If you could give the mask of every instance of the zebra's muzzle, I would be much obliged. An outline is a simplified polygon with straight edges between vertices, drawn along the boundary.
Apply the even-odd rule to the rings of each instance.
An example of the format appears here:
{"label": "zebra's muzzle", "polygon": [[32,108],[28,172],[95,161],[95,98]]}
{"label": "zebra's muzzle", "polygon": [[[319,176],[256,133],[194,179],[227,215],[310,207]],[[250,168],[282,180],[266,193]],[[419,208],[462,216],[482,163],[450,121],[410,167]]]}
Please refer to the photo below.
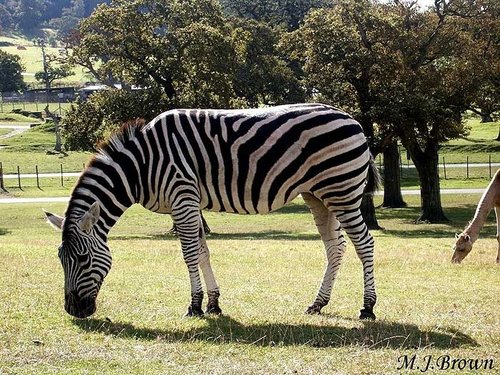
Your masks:
{"label": "zebra's muzzle", "polygon": [[80,299],[76,292],[71,292],[66,294],[65,301],[65,308],[66,312],[73,316],[77,318],[85,318],[93,314],[96,310],[96,299],[91,297]]}

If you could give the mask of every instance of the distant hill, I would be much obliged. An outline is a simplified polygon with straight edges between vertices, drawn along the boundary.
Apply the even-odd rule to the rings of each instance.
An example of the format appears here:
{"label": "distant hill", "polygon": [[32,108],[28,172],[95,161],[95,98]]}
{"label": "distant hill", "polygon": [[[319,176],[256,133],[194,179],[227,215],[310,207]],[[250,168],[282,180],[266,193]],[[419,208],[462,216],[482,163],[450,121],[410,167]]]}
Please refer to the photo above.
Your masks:
{"label": "distant hill", "polygon": [[0,0],[0,34],[11,33],[17,31],[30,36],[37,33],[38,30],[43,27],[50,27],[55,28],[59,38],[70,28],[75,27],[80,19],[88,17],[99,4],[104,3],[110,3],[110,0],[5,0]]}

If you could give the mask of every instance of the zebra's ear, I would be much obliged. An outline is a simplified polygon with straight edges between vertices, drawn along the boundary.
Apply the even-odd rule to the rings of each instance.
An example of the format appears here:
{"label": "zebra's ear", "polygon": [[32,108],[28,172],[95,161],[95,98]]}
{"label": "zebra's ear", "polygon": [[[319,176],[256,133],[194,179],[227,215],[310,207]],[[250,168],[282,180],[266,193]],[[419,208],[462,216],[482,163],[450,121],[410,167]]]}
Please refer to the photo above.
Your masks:
{"label": "zebra's ear", "polygon": [[80,220],[79,219],[78,225],[81,230],[87,233],[89,233],[98,220],[100,215],[100,208],[98,202],[94,202],[90,207],[88,211],[84,214]]}
{"label": "zebra's ear", "polygon": [[64,221],[64,217],[59,216],[46,211],[43,209],[47,219],[47,222],[56,229],[61,229]]}

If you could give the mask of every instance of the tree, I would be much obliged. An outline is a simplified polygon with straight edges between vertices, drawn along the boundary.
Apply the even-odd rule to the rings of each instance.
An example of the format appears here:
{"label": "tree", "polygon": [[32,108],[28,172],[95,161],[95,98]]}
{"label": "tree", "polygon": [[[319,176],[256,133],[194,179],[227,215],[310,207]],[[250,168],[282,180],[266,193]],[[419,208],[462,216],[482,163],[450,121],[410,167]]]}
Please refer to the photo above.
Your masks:
{"label": "tree", "polygon": [[401,190],[401,182],[400,155],[397,140],[394,140],[386,145],[383,151],[384,159],[383,158],[384,170],[384,194],[382,207],[391,208],[400,208],[405,207],[408,205],[404,202]]}
{"label": "tree", "polygon": [[83,0],[72,0],[69,7],[62,8],[62,13],[60,17],[51,19],[49,23],[53,27],[57,30],[57,36],[59,40],[63,40],[69,35],[77,28],[79,23],[81,19],[85,17],[85,5]]}
{"label": "tree", "polygon": [[175,0],[167,2],[160,2],[149,0],[137,0],[133,1],[115,0],[111,6],[102,5],[88,18],[82,21],[79,28],[80,38],[74,46],[73,62],[86,68],[99,80],[110,85],[120,81],[124,87],[136,86],[160,88],[170,101],[169,106],[186,106],[229,107],[234,96],[231,76],[234,70],[234,57],[229,30],[226,26],[219,4],[214,0]]}
{"label": "tree", "polygon": [[139,118],[150,122],[158,113],[158,108],[167,105],[161,102],[165,100],[160,91],[150,89],[129,91],[121,89],[109,89],[94,93],[85,101],[72,105],[63,118],[61,124],[67,150],[95,151],[98,145],[108,137],[110,133],[118,129],[123,123],[135,120]]}
{"label": "tree", "polygon": [[13,20],[11,14],[6,6],[6,5],[0,3],[0,32],[2,32],[2,30],[7,30],[12,29],[13,25]]}
{"label": "tree", "polygon": [[[378,96],[375,90],[377,67],[380,62],[380,53],[374,46],[382,36],[373,33],[384,18],[383,9],[375,7],[368,1],[345,0],[336,2],[333,8],[312,11],[298,30],[283,39],[283,44],[290,46],[288,50],[291,58],[300,61],[304,74],[304,83],[313,99],[338,106],[353,114],[362,126],[369,142],[371,151],[375,156],[383,149],[387,136],[382,129],[376,129],[373,113]],[[368,197],[363,205],[363,213],[368,226],[372,228],[379,228],[375,218],[373,201],[372,197]],[[368,38],[368,27],[371,33]]]}
{"label": "tree", "polygon": [[21,63],[21,59],[19,56],[10,54],[1,50],[0,51],[0,92],[11,91],[19,91],[25,89],[25,84],[22,75],[24,68]]}
{"label": "tree", "polygon": [[260,105],[273,105],[294,102],[300,102],[304,100],[304,93],[299,81],[293,71],[282,57],[278,46],[280,31],[265,24],[252,20],[238,18],[232,20],[232,36],[236,59],[234,75],[234,88],[237,98],[249,107],[256,107]]}
{"label": "tree", "polygon": [[47,9],[48,1],[46,0],[22,0],[14,2],[11,9],[13,12],[13,17],[18,27],[25,32],[30,32],[40,25],[43,19],[43,16]]}
{"label": "tree", "polygon": [[297,29],[308,12],[312,9],[317,9],[327,5],[328,0],[303,0],[299,1],[293,0],[221,0],[221,4],[227,12],[243,19],[250,19],[273,26],[281,26],[290,31]]}
{"label": "tree", "polygon": [[54,66],[54,58],[48,57],[44,71],[40,71],[35,73],[35,78],[36,80],[45,84],[47,88],[51,88],[54,81],[68,77],[75,74],[72,69],[70,65],[64,64],[58,66]]}
{"label": "tree", "polygon": [[[499,1],[484,0],[475,2],[477,6],[466,9],[461,12],[462,17],[460,21],[460,26],[467,39],[467,48],[469,59],[469,65],[463,67],[472,83],[474,91],[470,100],[469,110],[480,116],[482,122],[492,122],[494,118],[500,111],[500,43],[499,39],[500,31],[500,5]],[[500,141],[500,131],[498,139]]]}
{"label": "tree", "polygon": [[398,1],[389,6],[389,18],[383,30],[387,37],[386,45],[390,54],[384,63],[385,75],[385,84],[379,86],[379,94],[382,99],[378,115],[378,122],[384,125],[393,127],[411,156],[419,175],[422,212],[418,221],[438,222],[448,221],[442,209],[438,168],[438,151],[441,143],[465,134],[466,130],[461,120],[467,105],[467,97],[470,93],[471,88],[462,75],[460,60],[468,58],[464,53],[462,35],[453,20],[454,15],[453,2],[437,1],[435,8],[424,12],[419,11],[413,3],[403,3]]}
{"label": "tree", "polygon": [[354,109],[369,138],[381,151],[395,135],[399,137],[408,151],[418,171],[420,180],[422,213],[419,220],[437,222],[446,220],[441,204],[438,168],[438,151],[441,143],[466,133],[461,117],[475,90],[463,68],[472,62],[466,48],[467,40],[460,26],[463,12],[468,9],[469,2],[436,0],[434,8],[425,12],[416,7],[416,3],[396,0],[389,5],[367,0],[362,1],[338,0],[333,8],[326,11],[312,12],[297,33],[298,40],[295,44],[295,53],[302,60],[306,83],[315,97],[324,98],[338,104],[356,103]]}

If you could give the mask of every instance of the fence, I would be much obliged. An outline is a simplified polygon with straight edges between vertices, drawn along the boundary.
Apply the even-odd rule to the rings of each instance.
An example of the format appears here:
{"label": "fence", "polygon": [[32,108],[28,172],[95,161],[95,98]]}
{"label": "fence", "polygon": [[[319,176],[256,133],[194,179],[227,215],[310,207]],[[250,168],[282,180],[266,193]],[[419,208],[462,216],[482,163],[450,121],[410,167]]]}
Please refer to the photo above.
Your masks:
{"label": "fence", "polygon": [[[75,181],[80,175],[82,171],[67,171],[62,163],[56,171],[53,166],[51,171],[43,170],[37,165],[30,167],[10,166],[10,170],[6,173],[3,163],[0,161],[0,188],[5,190],[12,189],[18,189],[22,190],[27,187],[40,189],[61,187],[68,188],[74,185]],[[499,157],[495,153],[494,157],[488,154],[488,161],[484,163],[472,163],[470,157],[466,156],[463,163],[446,163],[446,157],[442,157],[439,166],[440,179],[446,179],[469,180],[488,177],[491,179],[500,166],[500,160],[494,160]],[[401,163],[401,180],[409,183],[407,184],[418,184],[418,176],[415,166],[408,161],[407,163]],[[383,172],[383,164],[380,158],[378,160],[379,167]],[[82,165],[83,170],[86,165]]]}
{"label": "fence", "polygon": [[41,114],[46,105],[49,103],[56,106],[56,109],[51,108],[51,111],[62,115],[63,113],[76,98],[76,92],[74,87],[63,87],[48,90],[40,89],[28,90],[22,93],[16,92],[0,92],[0,113],[17,112],[36,116]]}
{"label": "fence", "polygon": [[[487,154],[487,161],[476,162],[478,161],[472,162],[472,158],[466,155],[462,161],[451,163],[446,163],[446,157],[442,156],[438,165],[440,176],[440,178],[447,180],[450,177],[467,179],[481,177],[485,177],[483,172],[486,168],[490,180],[496,172],[499,167],[500,169],[500,160],[496,153],[494,159],[491,154]],[[412,176],[416,174],[416,169],[409,159],[404,162],[400,153],[400,174],[402,179],[406,176]],[[381,155],[378,156],[378,164],[379,170],[383,171],[383,160]],[[463,170],[462,172],[456,172],[457,168]],[[455,170],[455,172],[450,175],[450,170]],[[481,168],[479,177],[477,171]],[[458,160],[455,156],[454,160]]]}
{"label": "fence", "polygon": [[[46,172],[42,173],[38,165],[35,165],[31,173],[21,170],[20,166],[16,166],[14,173],[4,173],[3,163],[0,161],[0,188],[4,190],[12,189],[13,188],[21,190],[27,187],[35,187],[41,190],[45,187],[55,188],[56,187],[69,187],[73,185],[76,179],[80,176],[81,172],[75,172],[65,171],[63,164],[60,164],[58,171]],[[41,183],[43,179],[45,183]]]}

